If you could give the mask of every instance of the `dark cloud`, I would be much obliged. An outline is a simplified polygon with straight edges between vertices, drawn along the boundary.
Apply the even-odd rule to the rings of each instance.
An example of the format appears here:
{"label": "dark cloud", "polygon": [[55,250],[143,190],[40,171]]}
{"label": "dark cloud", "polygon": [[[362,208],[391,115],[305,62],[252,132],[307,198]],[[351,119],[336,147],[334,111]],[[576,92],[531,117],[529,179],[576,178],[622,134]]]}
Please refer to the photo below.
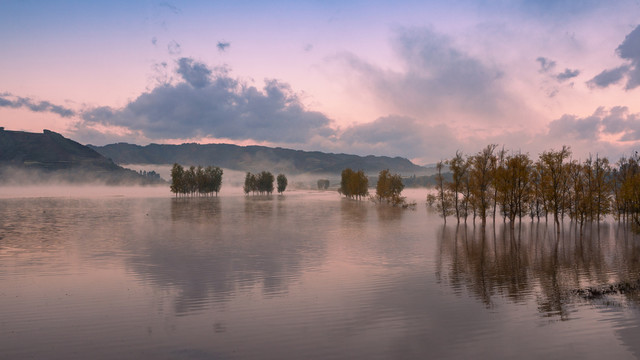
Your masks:
{"label": "dark cloud", "polygon": [[[538,57],[536,60],[540,65],[539,73],[547,74],[559,82],[563,82],[569,79],[576,77],[580,74],[580,70],[573,70],[566,68],[563,72],[559,73],[555,73],[556,62],[547,58],[543,57]],[[549,97],[552,97],[556,95],[559,89],[554,89],[550,91]]]}
{"label": "dark cloud", "polygon": [[177,73],[182,76],[185,81],[191,85],[196,88],[201,88],[210,84],[212,71],[203,63],[197,62],[189,58],[182,58],[178,60],[178,66]]}
{"label": "dark cloud", "polygon": [[95,124],[121,126],[152,139],[202,137],[207,136],[237,140],[247,139],[285,143],[304,143],[315,135],[329,137],[334,136],[334,131],[329,127],[330,121],[326,116],[318,112],[307,111],[289,85],[273,80],[266,81],[262,89],[251,86],[229,76],[229,71],[223,68],[210,69],[206,65],[184,57],[178,61],[178,72],[185,81],[177,83],[161,85],[148,92],[144,93],[121,109],[106,107],[95,108],[84,112],[82,116],[83,121],[78,127],[91,127]]}
{"label": "dark cloud", "polygon": [[151,42],[154,46],[157,45],[157,37],[153,36],[155,37],[152,37]]}
{"label": "dark cloud", "polygon": [[172,40],[167,46],[169,54],[172,55],[177,55],[181,54],[182,50],[181,49],[181,45],[174,40]]}
{"label": "dark cloud", "polygon": [[598,87],[601,88],[605,88],[613,84],[620,82],[623,78],[629,71],[629,66],[625,65],[612,69],[603,71],[587,82],[587,85],[592,88]]}
{"label": "dark cloud", "polygon": [[[71,117],[75,115],[75,111],[62,106],[53,104],[48,101],[35,101],[29,98],[21,97],[15,97],[8,93],[0,94],[0,107],[19,108],[26,108],[34,112],[48,112],[56,114],[62,117]],[[13,97],[13,100],[9,99]]]}
{"label": "dark cloud", "polygon": [[620,81],[626,77],[627,79],[625,89],[628,90],[634,89],[640,85],[640,24],[635,29],[628,34],[616,50],[617,55],[622,59],[626,60],[629,63],[612,69],[605,70],[586,83],[591,87],[596,87],[603,88]]}
{"label": "dark cloud", "polygon": [[231,45],[230,42],[227,42],[219,41],[216,46],[219,51],[222,52],[226,51]]}
{"label": "dark cloud", "polygon": [[539,57],[535,60],[540,63],[540,68],[539,72],[546,73],[553,70],[556,66],[556,62],[548,59],[544,57]]}
{"label": "dark cloud", "polygon": [[580,73],[580,71],[576,69],[577,70],[572,70],[567,68],[563,71],[565,72],[560,73],[555,76],[558,81],[562,82],[572,78],[577,77]]}
{"label": "dark cloud", "polygon": [[628,76],[628,80],[626,86],[627,90],[635,88],[640,85],[640,24],[633,31],[626,36],[623,42],[616,50],[617,54],[623,59],[631,61],[631,65],[627,74]]}
{"label": "dark cloud", "polygon": [[617,141],[636,141],[640,140],[640,113],[631,114],[626,106],[613,107],[608,110],[602,107],[598,108],[591,116],[581,118],[574,115],[564,115],[560,118],[551,122],[548,128],[548,135],[554,138],[561,138],[567,141],[571,139],[593,142],[599,140],[601,135],[610,135],[617,136]]}

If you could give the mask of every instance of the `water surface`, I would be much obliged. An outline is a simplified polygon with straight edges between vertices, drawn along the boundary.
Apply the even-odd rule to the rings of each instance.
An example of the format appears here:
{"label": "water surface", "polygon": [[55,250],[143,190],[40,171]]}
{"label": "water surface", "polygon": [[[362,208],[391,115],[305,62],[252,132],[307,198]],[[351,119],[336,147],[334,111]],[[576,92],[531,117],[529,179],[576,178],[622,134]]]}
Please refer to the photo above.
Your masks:
{"label": "water surface", "polygon": [[404,210],[338,198],[336,192],[290,191],[284,196],[246,197],[233,190],[216,198],[174,199],[165,190],[93,190],[30,194],[4,189],[0,194],[0,358],[192,359],[463,358],[636,358],[640,356],[640,302],[636,294],[612,295],[595,299],[584,299],[571,292],[577,288],[640,279],[640,239],[613,221],[580,229],[566,222],[559,237],[551,225],[526,222],[512,230],[500,222],[483,230],[472,224],[447,223],[424,207],[424,192],[407,192],[419,202],[415,210]]}

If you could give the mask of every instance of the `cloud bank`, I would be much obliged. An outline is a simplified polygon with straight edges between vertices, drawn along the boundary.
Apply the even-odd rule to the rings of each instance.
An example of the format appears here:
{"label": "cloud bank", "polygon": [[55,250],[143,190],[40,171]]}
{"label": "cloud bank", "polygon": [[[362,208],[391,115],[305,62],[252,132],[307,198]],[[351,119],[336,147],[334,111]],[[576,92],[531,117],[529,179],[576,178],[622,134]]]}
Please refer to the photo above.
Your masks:
{"label": "cloud bank", "polygon": [[273,80],[267,80],[261,90],[230,76],[227,68],[210,68],[205,64],[189,58],[180,58],[177,62],[176,73],[182,78],[178,83],[161,85],[148,92],[142,94],[122,108],[100,107],[87,110],[81,114],[82,120],[78,127],[91,127],[97,125],[122,127],[139,132],[152,139],[182,139],[202,137],[225,138],[235,140],[246,140],[265,141],[279,143],[305,143],[315,136],[332,137],[336,133],[330,126],[331,120],[321,113],[307,110],[288,84]]}

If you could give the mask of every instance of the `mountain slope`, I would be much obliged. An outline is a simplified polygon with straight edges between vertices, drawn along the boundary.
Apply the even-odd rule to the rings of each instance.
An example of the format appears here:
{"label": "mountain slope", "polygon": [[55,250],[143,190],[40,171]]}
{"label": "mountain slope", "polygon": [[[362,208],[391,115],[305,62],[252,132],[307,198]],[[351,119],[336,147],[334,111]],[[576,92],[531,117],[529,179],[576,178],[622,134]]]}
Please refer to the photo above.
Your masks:
{"label": "mountain slope", "polygon": [[102,182],[111,184],[130,183],[151,183],[159,181],[141,175],[131,170],[122,168],[92,149],[51,131],[45,130],[41,133],[33,133],[18,131],[8,131],[0,126],[0,179],[4,182],[12,181],[24,182],[37,182],[51,180],[77,182]]}
{"label": "mountain slope", "polygon": [[103,146],[88,146],[119,164],[166,164],[179,163],[185,165],[213,165],[235,170],[248,171],[258,171],[266,169],[273,171],[293,174],[308,173],[314,174],[329,173],[339,173],[346,168],[359,169],[372,173],[385,169],[398,173],[409,175],[430,172],[425,168],[414,164],[405,158],[380,156],[368,156],[364,157],[355,155],[315,152],[259,146],[240,146],[228,144],[199,144],[165,145],[153,144],[142,146],[122,143]]}

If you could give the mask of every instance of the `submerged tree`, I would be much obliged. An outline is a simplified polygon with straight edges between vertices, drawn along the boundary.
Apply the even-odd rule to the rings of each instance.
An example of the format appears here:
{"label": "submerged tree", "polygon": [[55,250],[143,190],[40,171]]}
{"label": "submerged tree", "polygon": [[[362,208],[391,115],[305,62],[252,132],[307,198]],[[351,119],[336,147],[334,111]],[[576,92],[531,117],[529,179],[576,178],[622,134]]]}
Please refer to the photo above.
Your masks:
{"label": "submerged tree", "polygon": [[348,168],[342,171],[341,176],[341,184],[339,189],[339,193],[344,195],[348,198],[353,198],[360,199],[368,194],[368,179],[362,170],[355,172],[352,169]]}
{"label": "submerged tree", "polygon": [[330,185],[330,181],[327,179],[319,179],[317,182],[318,191],[319,190],[324,190],[328,189]]}
{"label": "submerged tree", "polygon": [[385,201],[395,206],[404,204],[404,198],[400,196],[404,186],[401,176],[398,174],[391,175],[388,169],[380,171],[376,188],[376,196],[379,201]]}
{"label": "submerged tree", "polygon": [[177,195],[204,196],[208,196],[214,193],[217,196],[222,184],[222,180],[223,170],[218,167],[209,166],[204,169],[200,166],[196,167],[192,165],[187,171],[180,165],[175,163],[171,170],[171,183],[170,190]]}
{"label": "submerged tree", "polygon": [[243,190],[245,194],[249,194],[250,192],[255,193],[257,190],[257,181],[256,176],[252,174],[249,172],[247,172],[245,178],[243,189]]}
{"label": "submerged tree", "polygon": [[286,176],[283,174],[279,174],[277,177],[277,189],[278,193],[282,194],[285,191],[288,184],[288,182]]}
{"label": "submerged tree", "polygon": [[493,144],[488,146],[480,152],[471,158],[470,177],[470,181],[472,200],[475,210],[476,208],[483,224],[486,224],[486,218],[491,204],[490,199],[490,191],[493,180],[492,166],[495,161],[493,152],[497,146]]}

